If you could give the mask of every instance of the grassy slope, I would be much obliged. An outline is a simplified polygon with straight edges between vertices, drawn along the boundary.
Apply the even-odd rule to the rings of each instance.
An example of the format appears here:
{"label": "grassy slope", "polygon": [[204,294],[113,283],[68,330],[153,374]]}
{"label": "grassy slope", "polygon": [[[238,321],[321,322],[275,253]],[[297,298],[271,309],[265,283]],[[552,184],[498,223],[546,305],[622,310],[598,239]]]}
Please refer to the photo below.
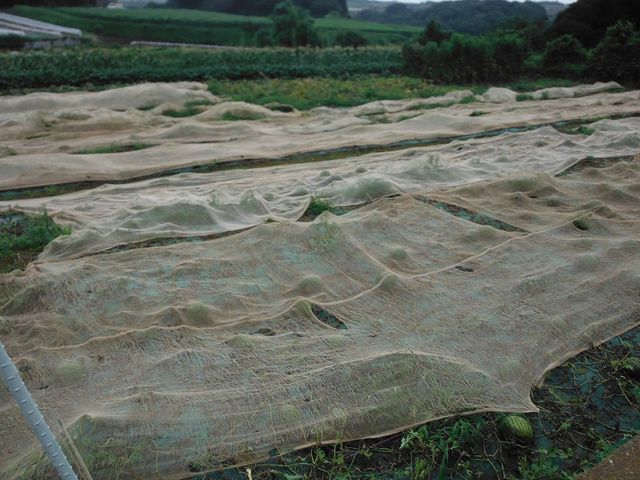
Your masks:
{"label": "grassy slope", "polygon": [[[77,8],[43,8],[24,6],[16,6],[12,11],[16,14],[35,19],[81,29],[88,32],[111,37],[142,40],[229,45],[251,45],[256,31],[270,26],[269,18],[233,15],[215,12],[180,9],[145,9],[123,10],[81,7]],[[330,41],[342,30],[352,30],[359,31],[373,44],[402,43],[421,30],[413,27],[386,25],[340,18],[323,18],[316,20],[316,26],[324,37]]]}

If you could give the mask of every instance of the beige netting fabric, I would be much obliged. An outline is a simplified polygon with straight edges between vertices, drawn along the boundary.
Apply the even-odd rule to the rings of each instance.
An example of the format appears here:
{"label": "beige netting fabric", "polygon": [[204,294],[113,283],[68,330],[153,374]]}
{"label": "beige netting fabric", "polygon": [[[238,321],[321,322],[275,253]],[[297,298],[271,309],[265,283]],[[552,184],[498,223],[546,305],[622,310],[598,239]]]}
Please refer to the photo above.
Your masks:
{"label": "beige netting fabric", "polygon": [[[553,365],[640,323],[640,164],[637,119],[600,122],[589,140],[547,130],[435,147],[313,164],[198,176],[193,174],[101,188],[50,199],[18,201],[20,209],[54,204],[58,217],[72,221],[78,230],[91,230],[90,212],[115,226],[138,192],[140,201],[149,210],[166,186],[169,197],[197,203],[213,194],[236,198],[247,189],[280,206],[279,220],[214,240],[101,253],[81,242],[49,250],[25,272],[0,276],[0,334],[48,420],[63,421],[94,478],[184,478],[194,473],[240,464],[317,443],[384,435],[442,416],[479,411],[534,411],[529,391]],[[18,410],[4,391],[0,392],[0,477],[9,479],[46,478],[50,472]],[[396,190],[371,190],[368,204],[339,217],[326,212],[312,222],[294,222],[315,189],[337,202],[358,203],[349,193],[367,172],[396,186]],[[301,200],[278,204],[280,197],[296,198],[295,188],[306,187]],[[174,231],[191,233],[192,223],[173,224]],[[588,150],[610,160],[584,159]],[[441,162],[421,159],[437,151]],[[148,228],[163,224],[153,216]],[[334,185],[320,183],[335,174]]]}

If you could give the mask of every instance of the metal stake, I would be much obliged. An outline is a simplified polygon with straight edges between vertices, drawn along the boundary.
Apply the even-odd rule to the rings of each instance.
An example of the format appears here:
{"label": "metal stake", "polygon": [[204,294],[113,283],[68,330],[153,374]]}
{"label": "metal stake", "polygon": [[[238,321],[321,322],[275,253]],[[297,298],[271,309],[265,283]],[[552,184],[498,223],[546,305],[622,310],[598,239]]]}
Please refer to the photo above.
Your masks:
{"label": "metal stake", "polygon": [[4,345],[0,341],[0,376],[4,381],[11,394],[17,403],[31,428],[55,467],[59,475],[62,480],[78,480],[69,462],[27,389],[15,365],[7,353]]}

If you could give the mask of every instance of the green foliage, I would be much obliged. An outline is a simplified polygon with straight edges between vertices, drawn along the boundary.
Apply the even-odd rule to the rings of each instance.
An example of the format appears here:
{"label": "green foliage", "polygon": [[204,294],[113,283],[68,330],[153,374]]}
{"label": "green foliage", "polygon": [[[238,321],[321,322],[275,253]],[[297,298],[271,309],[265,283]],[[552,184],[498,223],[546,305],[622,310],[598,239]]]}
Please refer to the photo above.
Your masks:
{"label": "green foliage", "polygon": [[368,8],[356,14],[356,18],[386,23],[413,25],[425,25],[433,21],[452,31],[477,35],[495,31],[518,20],[526,22],[543,21],[547,20],[546,10],[542,6],[532,2],[519,3],[502,0],[460,0],[458,1],[446,1],[414,5],[392,3],[385,9],[378,9]]}
{"label": "green foliage", "polygon": [[556,38],[568,34],[575,37],[588,48],[593,48],[600,42],[605,35],[606,30],[612,25],[621,20],[633,23],[636,28],[640,28],[640,2],[633,0],[579,0],[558,15],[550,29],[549,38]]}
{"label": "green foliage", "polygon": [[525,457],[521,458],[518,464],[518,476],[509,477],[509,480],[545,480],[558,478],[558,473],[559,467],[554,463],[553,458],[549,456],[548,452],[542,451],[540,457],[532,461]]}
{"label": "green foliage", "polygon": [[582,125],[577,129],[577,133],[582,135],[589,136],[593,135],[595,133],[595,129],[592,128],[585,125]]}
{"label": "green foliage", "polygon": [[350,30],[346,31],[340,32],[337,36],[335,41],[337,45],[344,47],[353,47],[355,50],[359,47],[367,46],[368,42],[365,36],[358,32]]}
{"label": "green foliage", "polygon": [[332,205],[326,200],[319,197],[312,197],[305,213],[306,214],[313,217],[316,217],[326,211],[331,211]]}
{"label": "green foliage", "polygon": [[439,45],[444,41],[448,41],[451,37],[451,33],[443,31],[438,23],[432,20],[427,25],[423,31],[418,38],[418,43],[421,45],[425,45],[430,42],[434,42]]}
{"label": "green foliage", "polygon": [[620,21],[614,25],[608,28],[603,39],[591,53],[589,64],[590,75],[599,80],[615,80],[623,82],[640,82],[640,35],[630,22]]}
{"label": "green foliage", "polygon": [[146,81],[176,81],[218,79],[245,79],[271,77],[285,77],[336,76],[394,72],[400,69],[402,60],[400,49],[393,47],[367,47],[356,50],[340,48],[314,49],[224,49],[216,50],[202,49],[138,48],[121,48],[76,49],[23,52],[17,55],[6,53],[0,55],[0,89],[45,87],[53,85],[83,85],[88,82],[97,85]]}
{"label": "green foliage", "polygon": [[404,64],[408,71],[417,73],[432,81],[440,83],[475,83],[505,81],[518,77],[523,69],[523,63],[526,56],[526,46],[523,38],[518,33],[503,33],[503,34],[479,37],[457,34],[452,35],[450,39],[440,43],[430,42],[423,46],[419,44],[407,45],[403,48]]}
{"label": "green foliage", "polygon": [[273,24],[272,29],[272,37],[275,44],[285,47],[316,46],[320,45],[320,37],[315,29],[313,21],[306,10],[296,6],[289,0],[283,0],[275,6],[270,18]]}
{"label": "green foliage", "polygon": [[240,114],[232,112],[225,112],[222,117],[222,120],[227,121],[239,121],[254,120],[258,120],[266,118],[264,114],[257,112],[244,112]]}
{"label": "green foliage", "polygon": [[420,465],[421,478],[427,478],[430,473],[438,469],[438,478],[445,478],[446,471],[450,455],[463,449],[470,443],[482,436],[482,432],[485,422],[481,416],[474,418],[461,418],[443,428],[434,429],[433,425],[427,424],[409,432],[403,436],[400,447],[402,449],[410,449],[423,455],[424,462]]}
{"label": "green foliage", "polygon": [[36,216],[30,216],[16,212],[11,211],[0,214],[0,273],[5,273],[18,268],[23,268],[42,251],[45,246],[58,236],[70,234],[70,228],[60,226],[51,220],[46,211]]}
{"label": "green foliage", "polygon": [[517,102],[530,101],[534,100],[534,98],[531,94],[525,93],[519,93],[518,95],[517,93],[516,100]]}
{"label": "green foliage", "polygon": [[[267,15],[272,11],[279,0],[255,0],[251,1],[241,0],[169,0],[168,5],[180,8],[186,8],[208,10],[244,15],[258,15],[262,16]],[[309,11],[315,16],[321,16],[333,13],[343,16],[347,14],[347,6],[345,0],[293,0],[294,4]]]}
{"label": "green foliage", "polygon": [[409,98],[424,98],[441,95],[463,87],[455,85],[438,86],[430,84],[418,78],[402,76],[379,76],[369,75],[344,78],[267,79],[234,81],[228,80],[214,80],[209,83],[209,90],[216,95],[228,97],[234,100],[267,106],[272,103],[287,104],[299,110],[306,110],[320,106],[349,107],[377,100],[395,100]]}
{"label": "green foliage", "polygon": [[[208,11],[162,8],[130,9],[80,8],[39,8],[22,5],[13,8],[12,13],[39,20],[80,29],[94,34],[125,39],[200,44],[239,46],[266,46],[272,45],[265,33],[271,33],[271,23],[269,17],[247,16]],[[339,17],[317,18],[314,22],[317,31],[325,43],[332,44],[335,37],[340,31],[351,30],[361,33],[370,44],[403,44],[420,31],[417,27],[385,25]]]}
{"label": "green foliage", "polygon": [[257,31],[254,37],[254,44],[258,47],[266,47],[273,46],[273,39],[271,33],[271,29],[266,28],[262,28]]}
{"label": "green foliage", "polygon": [[570,35],[564,35],[547,43],[542,58],[542,66],[547,74],[562,76],[574,76],[582,70],[582,65],[586,59],[586,51],[580,42],[574,37]]}

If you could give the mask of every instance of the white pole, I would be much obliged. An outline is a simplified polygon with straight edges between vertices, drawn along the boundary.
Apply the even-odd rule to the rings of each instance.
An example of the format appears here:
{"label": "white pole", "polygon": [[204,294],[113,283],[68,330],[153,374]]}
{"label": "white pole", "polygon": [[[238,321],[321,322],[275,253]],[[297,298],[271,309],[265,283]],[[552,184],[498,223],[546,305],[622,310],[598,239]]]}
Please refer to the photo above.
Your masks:
{"label": "white pole", "polygon": [[15,365],[7,353],[4,345],[0,341],[0,376],[4,381],[8,389],[20,408],[28,423],[50,459],[55,467],[61,479],[66,480],[77,480],[77,477],[46,422],[23,382]]}

